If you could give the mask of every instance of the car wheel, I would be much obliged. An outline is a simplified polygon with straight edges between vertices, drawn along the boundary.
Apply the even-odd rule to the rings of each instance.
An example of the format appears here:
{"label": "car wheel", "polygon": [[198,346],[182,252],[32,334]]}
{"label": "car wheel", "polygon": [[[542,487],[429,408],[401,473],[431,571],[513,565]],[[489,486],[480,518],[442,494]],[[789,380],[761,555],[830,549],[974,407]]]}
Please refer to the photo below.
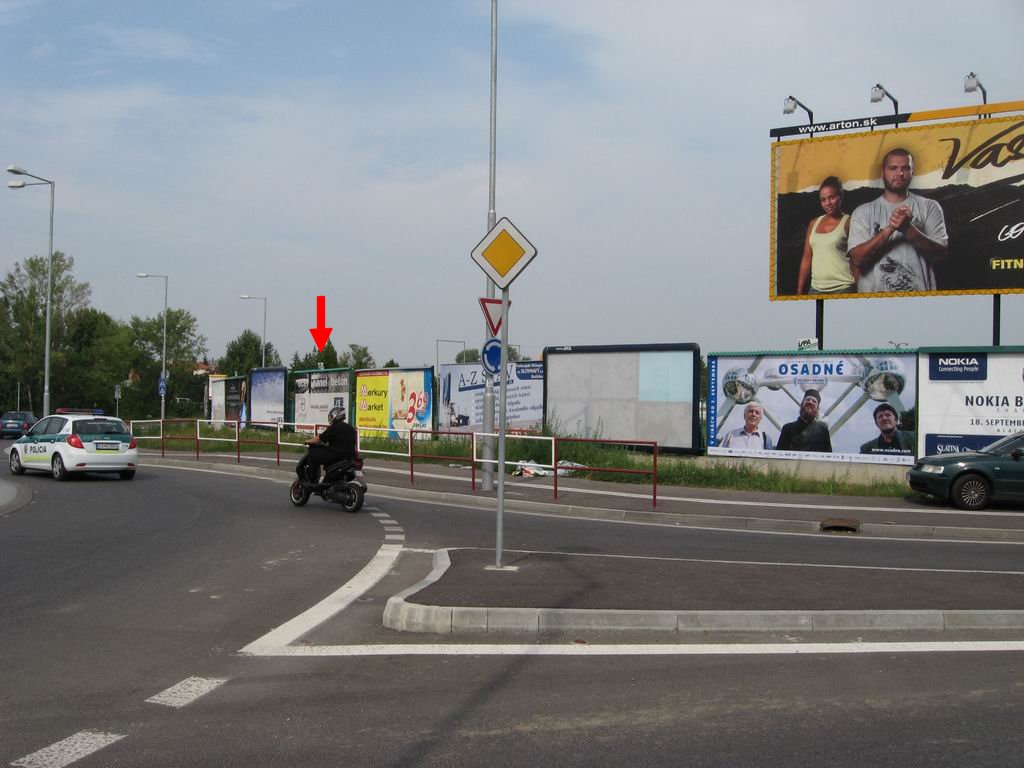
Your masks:
{"label": "car wheel", "polygon": [[119,472],[119,477],[124,480],[132,480],[136,474],[136,470],[123,470]]}
{"label": "car wheel", "polygon": [[956,508],[964,510],[981,510],[988,506],[991,499],[991,486],[985,478],[977,474],[966,474],[956,479],[951,488],[951,501]]}
{"label": "car wheel", "polygon": [[12,449],[10,453],[9,461],[10,471],[12,475],[21,475],[25,473],[25,470],[21,463],[18,453]]}
{"label": "car wheel", "polygon": [[55,480],[60,481],[68,480],[69,475],[60,454],[55,454],[52,460],[52,475]]}

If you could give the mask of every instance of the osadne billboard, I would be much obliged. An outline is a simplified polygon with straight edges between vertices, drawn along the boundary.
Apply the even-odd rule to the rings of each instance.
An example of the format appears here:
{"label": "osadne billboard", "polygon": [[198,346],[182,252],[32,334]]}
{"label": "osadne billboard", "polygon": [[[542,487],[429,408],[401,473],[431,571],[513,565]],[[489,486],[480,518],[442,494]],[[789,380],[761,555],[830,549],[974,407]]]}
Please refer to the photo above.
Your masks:
{"label": "osadne billboard", "polygon": [[914,354],[881,354],[876,351],[832,353],[826,352],[811,354],[777,352],[748,355],[708,355],[708,455],[715,455],[896,464],[913,464],[916,447],[916,367]]}
{"label": "osadne billboard", "polygon": [[960,121],[772,143],[770,299],[778,300],[1024,292],[1024,116]]}

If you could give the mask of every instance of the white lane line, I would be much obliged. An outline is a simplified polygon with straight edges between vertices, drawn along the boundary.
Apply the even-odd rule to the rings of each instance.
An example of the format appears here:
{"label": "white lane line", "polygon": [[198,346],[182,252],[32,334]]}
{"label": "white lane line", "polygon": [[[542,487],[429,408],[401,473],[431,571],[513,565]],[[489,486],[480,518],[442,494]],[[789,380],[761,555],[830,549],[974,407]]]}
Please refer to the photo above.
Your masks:
{"label": "white lane line", "polygon": [[379,512],[373,512],[371,513],[373,517],[378,518],[387,518],[389,517],[389,513],[382,512],[378,511]]}
{"label": "white lane line", "polygon": [[348,657],[371,656],[682,656],[715,655],[814,655],[915,653],[1024,652],[1024,641],[948,641],[944,642],[889,642],[746,644],[647,644],[627,645],[557,644],[548,645],[530,644],[440,644],[396,645],[379,644],[338,646],[295,646],[257,649],[251,655],[268,656],[337,656]]}
{"label": "white lane line", "polygon": [[396,541],[405,541],[405,534],[385,534],[385,540]]}
{"label": "white lane line", "polygon": [[82,731],[15,761],[10,765],[25,768],[62,768],[124,738],[124,735],[91,731]]}
{"label": "white lane line", "polygon": [[214,690],[227,682],[227,678],[212,678],[190,677],[158,694],[145,700],[146,702],[158,704],[176,708],[184,707],[204,695]]}
{"label": "white lane line", "polygon": [[343,610],[390,572],[402,549],[401,545],[389,544],[384,543],[380,548],[371,561],[349,581],[330,595],[301,614],[269,632],[240,650],[242,654],[259,655],[259,649],[267,647],[286,646]]}

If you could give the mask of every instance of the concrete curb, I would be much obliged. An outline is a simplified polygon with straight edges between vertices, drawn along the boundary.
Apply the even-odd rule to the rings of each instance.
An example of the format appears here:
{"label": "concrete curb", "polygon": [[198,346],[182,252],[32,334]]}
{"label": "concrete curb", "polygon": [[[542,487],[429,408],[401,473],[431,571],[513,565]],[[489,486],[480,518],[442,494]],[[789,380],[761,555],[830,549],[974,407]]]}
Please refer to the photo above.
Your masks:
{"label": "concrete curb", "polygon": [[437,634],[510,632],[621,631],[700,632],[721,631],[745,632],[874,630],[879,631],[915,630],[945,631],[969,629],[1024,630],[1024,610],[886,610],[840,611],[786,610],[749,611],[604,610],[435,606],[409,602],[408,598],[440,579],[451,565],[447,549],[434,553],[433,567],[427,578],[388,599],[383,618],[383,626],[400,631]]}
{"label": "concrete curb", "polygon": [[[606,508],[578,506],[506,498],[506,511],[621,522],[669,524],[685,527],[742,530],[754,532],[811,534],[826,537],[873,537],[971,541],[993,543],[1024,543],[1024,530],[904,524],[863,523],[859,534],[837,534],[820,531],[820,522],[771,518],[753,518],[736,516],[644,511],[630,511]],[[453,492],[429,491],[387,485],[373,484],[367,497],[401,500],[446,503],[484,510],[494,510],[497,506],[496,498]],[[291,481],[295,474],[288,470],[215,462],[205,466],[245,476],[266,477]],[[164,466],[195,469],[198,465],[194,460],[172,459],[146,456],[139,466]]]}

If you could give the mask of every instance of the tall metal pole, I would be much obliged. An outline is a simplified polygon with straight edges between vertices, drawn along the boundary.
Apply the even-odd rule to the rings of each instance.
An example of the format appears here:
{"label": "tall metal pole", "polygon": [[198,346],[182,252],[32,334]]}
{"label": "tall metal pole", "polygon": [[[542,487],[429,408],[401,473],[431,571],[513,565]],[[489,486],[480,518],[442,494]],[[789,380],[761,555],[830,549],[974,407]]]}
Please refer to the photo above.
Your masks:
{"label": "tall metal pole", "polygon": [[163,342],[162,365],[162,379],[163,385],[161,389],[161,421],[165,420],[165,408],[167,381],[166,364],[167,334],[168,291],[169,276],[163,276],[165,283],[165,297],[163,317]]}
{"label": "tall metal pole", "polygon": [[262,362],[261,367],[266,368],[266,329],[267,307],[268,300],[265,296],[263,299],[264,304],[263,323],[262,350]]}
{"label": "tall metal pole", "polygon": [[[496,187],[496,107],[497,85],[497,0],[491,0],[491,76],[490,99],[490,139],[489,162],[489,199],[487,233],[491,231],[496,223],[495,191]],[[484,433],[493,433],[495,405],[493,376],[484,370],[483,429]],[[493,438],[485,438],[483,447],[484,469],[482,481],[482,490],[489,491],[494,488],[494,468],[491,462],[494,456]],[[496,286],[489,278],[485,278],[487,298],[495,298]],[[485,342],[489,337],[489,332],[485,325]]]}
{"label": "tall metal pole", "polygon": [[502,291],[502,315],[503,319],[501,331],[499,429],[497,469],[498,474],[497,483],[497,505],[496,568],[502,569],[504,495],[506,451],[506,427],[507,369],[508,365],[507,346],[509,319],[509,291],[506,286]]}
{"label": "tall metal pole", "polygon": [[50,201],[49,241],[48,256],[46,318],[45,325],[44,383],[43,402],[43,416],[50,415],[50,362],[51,328],[52,282],[53,236],[55,183],[51,180],[49,184],[51,189]]}

